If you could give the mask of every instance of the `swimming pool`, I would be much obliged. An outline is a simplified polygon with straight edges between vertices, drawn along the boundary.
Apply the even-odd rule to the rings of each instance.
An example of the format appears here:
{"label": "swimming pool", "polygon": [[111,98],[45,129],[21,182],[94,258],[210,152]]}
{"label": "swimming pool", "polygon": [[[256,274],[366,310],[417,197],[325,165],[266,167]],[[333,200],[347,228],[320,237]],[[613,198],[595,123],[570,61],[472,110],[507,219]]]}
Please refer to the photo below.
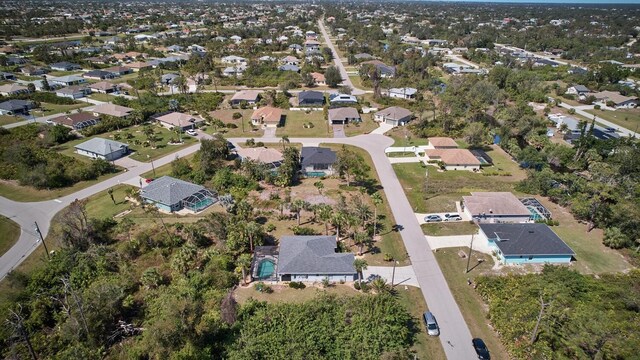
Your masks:
{"label": "swimming pool", "polygon": [[260,279],[265,279],[269,278],[273,276],[275,272],[275,264],[273,261],[265,259],[266,260],[263,260],[259,263],[258,268],[257,277]]}

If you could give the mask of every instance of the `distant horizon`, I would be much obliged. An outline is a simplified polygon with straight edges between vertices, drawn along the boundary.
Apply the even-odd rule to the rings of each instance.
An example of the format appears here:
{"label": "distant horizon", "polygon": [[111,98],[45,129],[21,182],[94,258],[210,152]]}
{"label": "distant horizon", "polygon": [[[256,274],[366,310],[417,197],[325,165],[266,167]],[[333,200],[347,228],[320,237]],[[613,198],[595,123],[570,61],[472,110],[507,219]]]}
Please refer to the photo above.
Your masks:
{"label": "distant horizon", "polygon": [[[408,0],[406,1],[427,2],[440,2],[463,3],[484,3],[489,4],[493,3],[510,4],[529,4],[570,5],[574,5],[578,6],[583,5],[640,5],[640,0],[568,0]],[[404,0],[396,0],[401,2]]]}

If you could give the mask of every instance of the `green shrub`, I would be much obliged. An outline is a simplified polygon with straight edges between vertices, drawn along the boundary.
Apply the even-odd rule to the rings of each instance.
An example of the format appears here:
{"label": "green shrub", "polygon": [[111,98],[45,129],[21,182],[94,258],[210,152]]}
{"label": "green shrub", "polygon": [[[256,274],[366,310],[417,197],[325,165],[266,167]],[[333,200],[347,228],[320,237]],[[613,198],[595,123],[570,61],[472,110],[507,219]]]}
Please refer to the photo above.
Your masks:
{"label": "green shrub", "polygon": [[273,289],[269,286],[264,283],[265,282],[260,282],[255,285],[255,289],[256,291],[269,294],[273,292]]}
{"label": "green shrub", "polygon": [[295,236],[296,235],[320,235],[318,234],[320,233],[312,228],[299,226],[295,226],[291,228]]}
{"label": "green shrub", "polygon": [[300,282],[297,282],[293,281],[289,283],[289,287],[295,289],[302,289],[306,288],[306,285],[304,283]]}

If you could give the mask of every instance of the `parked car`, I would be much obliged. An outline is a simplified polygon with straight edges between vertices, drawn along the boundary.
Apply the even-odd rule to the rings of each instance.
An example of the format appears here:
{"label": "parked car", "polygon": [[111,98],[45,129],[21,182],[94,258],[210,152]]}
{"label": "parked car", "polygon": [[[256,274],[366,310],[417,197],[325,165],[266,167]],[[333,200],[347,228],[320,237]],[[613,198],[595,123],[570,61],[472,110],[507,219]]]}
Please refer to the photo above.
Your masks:
{"label": "parked car", "polygon": [[461,221],[462,219],[462,217],[457,213],[448,213],[444,215],[444,221]]}
{"label": "parked car", "polygon": [[438,325],[434,315],[430,312],[425,312],[423,315],[423,319],[425,323],[428,335],[433,336],[439,336],[440,333]]}
{"label": "parked car", "polygon": [[45,119],[45,123],[51,125],[55,125],[55,124],[51,119],[47,119],[46,121]]}
{"label": "parked car", "polygon": [[488,350],[483,340],[479,338],[473,338],[472,343],[477,355],[478,355],[478,359],[485,360],[490,360],[490,355]]}
{"label": "parked car", "polygon": [[424,221],[428,223],[429,222],[440,222],[444,220],[438,215],[427,215],[424,219]]}
{"label": "parked car", "polygon": [[190,135],[191,136],[196,136],[197,134],[197,132],[195,130],[191,129],[187,130],[186,129],[186,134]]}

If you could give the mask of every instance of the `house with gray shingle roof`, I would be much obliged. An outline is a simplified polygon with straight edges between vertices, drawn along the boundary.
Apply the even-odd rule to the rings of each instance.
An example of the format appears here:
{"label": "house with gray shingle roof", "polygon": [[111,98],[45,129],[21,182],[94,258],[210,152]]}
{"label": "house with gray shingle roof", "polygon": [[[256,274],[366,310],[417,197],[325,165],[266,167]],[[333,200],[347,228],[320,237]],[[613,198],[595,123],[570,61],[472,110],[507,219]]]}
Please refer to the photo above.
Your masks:
{"label": "house with gray shingle roof", "polygon": [[128,154],[129,150],[128,145],[117,141],[96,137],[75,146],[76,152],[81,155],[87,156],[95,159],[99,158],[105,160],[112,161]]}
{"label": "house with gray shingle roof", "polygon": [[337,160],[337,155],[332,149],[321,147],[302,147],[300,162],[302,171],[306,176],[313,177],[329,176],[334,173],[333,165]]}
{"label": "house with gray shingle roof", "polygon": [[163,176],[153,181],[141,190],[141,194],[142,198],[145,202],[154,204],[160,210],[166,212],[173,212],[185,209],[195,212],[202,211],[217,201],[217,197],[214,193],[202,186],[168,176]]}
{"label": "house with gray shingle roof", "polygon": [[277,263],[277,276],[280,281],[292,281],[319,282],[326,278],[331,282],[346,281],[353,281],[357,274],[354,265],[354,253],[338,253],[336,240],[335,236],[285,236],[280,239],[280,245]]}

